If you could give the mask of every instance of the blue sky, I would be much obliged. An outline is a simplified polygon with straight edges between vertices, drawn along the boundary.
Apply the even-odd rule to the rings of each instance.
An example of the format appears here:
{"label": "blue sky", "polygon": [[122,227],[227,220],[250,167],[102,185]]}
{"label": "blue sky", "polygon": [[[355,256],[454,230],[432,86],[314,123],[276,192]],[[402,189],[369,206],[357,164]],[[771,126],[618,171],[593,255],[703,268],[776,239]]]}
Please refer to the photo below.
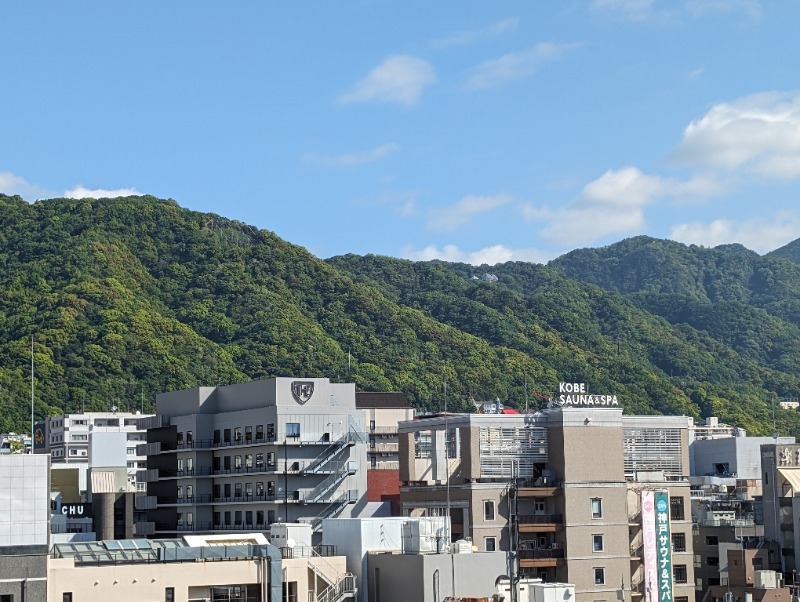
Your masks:
{"label": "blue sky", "polygon": [[1,2],[3,46],[0,56],[0,190],[32,200],[62,196],[113,196],[135,192],[175,199],[182,207],[215,213],[267,229],[321,257],[350,253],[488,263],[511,260],[546,261],[577,247],[599,246],[640,234],[710,246],[737,241],[762,254],[800,237],[800,46],[797,42],[800,1],[754,0],[566,0],[562,2],[391,2],[365,0],[358,2]]}

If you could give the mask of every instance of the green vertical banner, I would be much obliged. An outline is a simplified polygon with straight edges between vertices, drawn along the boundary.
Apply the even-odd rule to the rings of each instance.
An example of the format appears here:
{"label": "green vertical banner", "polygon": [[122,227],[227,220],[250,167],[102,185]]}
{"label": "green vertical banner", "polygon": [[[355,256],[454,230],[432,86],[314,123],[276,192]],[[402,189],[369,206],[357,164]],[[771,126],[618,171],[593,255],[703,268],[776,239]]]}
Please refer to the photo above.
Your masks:
{"label": "green vertical banner", "polygon": [[668,491],[656,491],[655,495],[657,550],[658,598],[659,602],[673,602],[673,577],[671,551],[670,510]]}

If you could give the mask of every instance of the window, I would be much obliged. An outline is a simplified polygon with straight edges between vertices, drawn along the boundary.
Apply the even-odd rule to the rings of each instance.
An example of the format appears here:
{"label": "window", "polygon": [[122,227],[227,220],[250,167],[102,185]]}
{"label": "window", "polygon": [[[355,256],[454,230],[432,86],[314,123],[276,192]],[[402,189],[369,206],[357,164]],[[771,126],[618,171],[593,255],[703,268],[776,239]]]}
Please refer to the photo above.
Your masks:
{"label": "window", "polygon": [[186,469],[189,471],[193,471],[193,459],[194,458],[190,457],[186,459]]}
{"label": "window", "polygon": [[256,487],[255,491],[257,496],[262,496],[264,492],[264,487],[263,482],[256,482]]}
{"label": "window", "polygon": [[192,499],[193,497],[193,486],[191,485],[187,485],[186,488],[186,495],[187,499]]}
{"label": "window", "polygon": [[249,442],[253,440],[252,426],[246,426],[245,429],[245,440]]}
{"label": "window", "polygon": [[224,491],[224,497],[226,498],[230,498],[231,496],[231,483],[227,483],[223,485]]}
{"label": "window", "polygon": [[248,525],[252,525],[253,523],[253,512],[251,511],[246,511],[245,514],[245,524]]}
{"label": "window", "polygon": [[370,458],[370,466],[372,469],[376,469],[377,467],[377,458],[375,455],[371,455]]}
{"label": "window", "polygon": [[486,537],[484,538],[485,542],[485,551],[489,552],[493,552],[496,551],[496,537]]}
{"label": "window", "polygon": [[492,500],[484,500],[484,521],[495,521],[495,502]]}
{"label": "window", "polygon": [[673,552],[686,552],[686,537],[684,533],[673,533],[671,537],[672,539],[672,544]]}
{"label": "window", "polygon": [[256,456],[256,467],[259,468],[263,467],[264,463],[264,454],[262,453],[257,453]]}
{"label": "window", "polygon": [[216,499],[220,498],[221,496],[222,489],[220,484],[214,484],[213,487],[213,497]]}
{"label": "window", "polygon": [[256,428],[256,440],[262,440],[264,435],[263,430],[263,425],[257,425]]}
{"label": "window", "polygon": [[256,511],[256,524],[259,525],[263,525],[264,523],[264,512],[263,510],[260,510]]}
{"label": "window", "polygon": [[187,431],[186,434],[186,445],[190,447],[193,446],[193,432],[191,431]]}
{"label": "window", "polygon": [[177,443],[179,446],[183,445],[183,440],[184,442],[183,436],[183,432],[177,432]]}
{"label": "window", "polygon": [[220,443],[221,439],[221,432],[218,428],[213,431],[213,441],[214,445],[218,445]]}
{"label": "window", "polygon": [[223,434],[224,432],[224,439],[223,439],[225,443],[229,443],[231,440],[231,429],[224,429]]}
{"label": "window", "polygon": [[675,597],[674,598],[674,602],[688,602],[688,596],[677,596]]}
{"label": "window", "polygon": [[215,526],[221,525],[221,514],[218,510],[213,513],[213,522]]}
{"label": "window", "polygon": [[234,440],[238,442],[241,441],[242,437],[241,427],[235,427],[234,430]]}
{"label": "window", "polygon": [[236,525],[241,525],[242,523],[242,511],[235,511],[234,516],[234,520]]}
{"label": "window", "polygon": [[177,498],[179,498],[179,499],[183,497],[183,486],[179,485],[177,487]]}
{"label": "window", "polygon": [[601,585],[605,584],[605,573],[604,568],[600,567],[593,568],[594,578],[594,585]]}
{"label": "window", "polygon": [[234,464],[234,468],[238,470],[242,468],[242,456],[240,455],[236,455],[235,458]]}
{"label": "window", "polygon": [[300,438],[300,423],[286,423],[286,438]]}
{"label": "window", "polygon": [[226,511],[225,513],[224,511],[224,524],[227,525],[231,525],[231,513],[230,511]]}
{"label": "window", "polygon": [[267,515],[267,523],[271,525],[275,522],[275,511],[273,510],[268,510]]}
{"label": "window", "polygon": [[274,440],[275,436],[275,425],[273,424],[268,424],[267,427],[266,438],[270,441]]}
{"label": "window", "polygon": [[249,483],[245,483],[245,495],[248,497],[252,497],[253,493],[253,486],[252,482],[247,482]]}
{"label": "window", "polygon": [[706,536],[705,541],[706,545],[708,545],[715,546],[719,544],[718,537],[719,536]]}
{"label": "window", "polygon": [[686,565],[673,565],[673,576],[675,583],[682,584],[687,583],[687,570]]}
{"label": "window", "polygon": [[683,497],[670,497],[670,519],[672,520],[679,521],[684,520],[684,501]]}
{"label": "window", "polygon": [[273,467],[276,465],[275,452],[268,452],[267,455],[267,465],[271,467]]}
{"label": "window", "polygon": [[177,467],[178,471],[183,471],[184,469],[184,461],[182,458],[178,458],[177,463]]}
{"label": "window", "polygon": [[193,525],[193,512],[187,512],[186,515],[186,523],[189,527]]}
{"label": "window", "polygon": [[249,469],[253,467],[253,458],[252,454],[246,454],[245,457],[245,467]]}
{"label": "window", "polygon": [[707,566],[719,567],[719,557],[708,557],[706,561]]}
{"label": "window", "polygon": [[376,426],[375,421],[376,420],[370,420],[370,430],[373,431],[374,431]]}
{"label": "window", "polygon": [[592,537],[592,552],[602,552],[604,548],[603,535],[601,534],[593,534]]}
{"label": "window", "polygon": [[[73,602],[72,592],[64,592],[62,595],[62,602]],[[9,595],[10,596],[0,596],[0,600],[1,599],[8,602],[13,602],[13,597]]]}
{"label": "window", "polygon": [[235,483],[234,488],[234,494],[236,498],[241,498],[242,496],[242,483]]}
{"label": "window", "polygon": [[223,462],[225,471],[226,470],[230,470],[231,466],[231,457],[229,456],[224,456],[224,462]]}
{"label": "window", "polygon": [[591,498],[591,507],[592,519],[599,519],[603,517],[602,508],[602,498]]}
{"label": "window", "polygon": [[268,481],[267,484],[267,495],[271,497],[275,495],[275,482],[273,481]]}
{"label": "window", "polygon": [[174,602],[175,596],[174,598],[175,591],[173,587],[169,587],[165,588],[165,602]]}
{"label": "window", "polygon": [[221,468],[221,458],[217,456],[216,455],[213,459],[213,470],[218,472]]}

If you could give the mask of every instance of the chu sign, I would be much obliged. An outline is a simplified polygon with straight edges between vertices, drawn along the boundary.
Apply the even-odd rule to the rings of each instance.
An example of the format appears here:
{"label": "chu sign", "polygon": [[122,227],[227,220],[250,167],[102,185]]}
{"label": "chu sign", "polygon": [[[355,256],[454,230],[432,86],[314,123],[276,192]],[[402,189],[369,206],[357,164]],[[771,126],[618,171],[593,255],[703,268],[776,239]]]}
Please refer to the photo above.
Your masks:
{"label": "chu sign", "polygon": [[73,503],[67,503],[61,505],[61,513],[70,518],[87,518],[91,516],[91,505],[86,503],[79,504]]}
{"label": "chu sign", "polygon": [[586,383],[581,383],[559,382],[558,396],[556,401],[556,405],[563,406],[588,407],[609,407],[620,406],[616,395],[597,395],[588,393]]}

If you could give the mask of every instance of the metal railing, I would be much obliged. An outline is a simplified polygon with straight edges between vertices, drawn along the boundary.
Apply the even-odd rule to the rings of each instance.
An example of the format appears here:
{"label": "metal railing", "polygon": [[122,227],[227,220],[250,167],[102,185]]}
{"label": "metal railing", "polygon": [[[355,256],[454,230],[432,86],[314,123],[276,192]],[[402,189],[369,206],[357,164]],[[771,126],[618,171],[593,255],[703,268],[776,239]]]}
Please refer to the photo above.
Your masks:
{"label": "metal railing", "polygon": [[530,560],[553,559],[563,559],[565,556],[565,549],[522,549],[518,551],[518,556],[520,560]]}
{"label": "metal railing", "polygon": [[350,573],[346,573],[339,578],[337,582],[331,585],[317,596],[317,602],[337,602],[349,597],[354,597],[356,590],[356,577]]}
{"label": "metal railing", "polygon": [[518,515],[517,518],[518,523],[522,525],[529,524],[563,524],[563,515],[559,514],[535,514],[533,515]]}

